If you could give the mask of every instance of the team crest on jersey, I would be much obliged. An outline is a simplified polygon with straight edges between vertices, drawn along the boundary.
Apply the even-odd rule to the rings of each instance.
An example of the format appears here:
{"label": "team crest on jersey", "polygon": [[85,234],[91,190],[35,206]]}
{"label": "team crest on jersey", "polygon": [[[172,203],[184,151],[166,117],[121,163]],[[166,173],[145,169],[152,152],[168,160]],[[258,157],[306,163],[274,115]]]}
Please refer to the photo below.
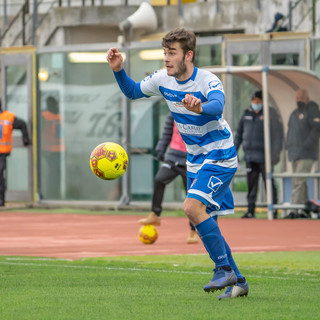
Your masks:
{"label": "team crest on jersey", "polygon": [[218,80],[213,80],[215,81],[210,81],[208,84],[209,88],[212,90],[223,90],[222,83]]}
{"label": "team crest on jersey", "polygon": [[214,176],[211,176],[211,177],[208,184],[208,188],[212,190],[213,192],[217,192],[220,187],[223,183],[220,179]]}

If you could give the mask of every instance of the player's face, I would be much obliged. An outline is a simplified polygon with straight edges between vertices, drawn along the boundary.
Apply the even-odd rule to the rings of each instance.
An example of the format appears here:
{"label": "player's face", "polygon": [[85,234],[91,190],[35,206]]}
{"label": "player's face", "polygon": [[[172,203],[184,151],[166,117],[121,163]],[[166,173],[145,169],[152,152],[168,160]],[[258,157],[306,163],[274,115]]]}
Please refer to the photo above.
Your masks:
{"label": "player's face", "polygon": [[181,48],[179,43],[177,42],[171,44],[169,48],[164,48],[164,61],[168,76],[173,76],[179,80],[180,79],[186,74],[187,70],[186,60],[186,56]]}

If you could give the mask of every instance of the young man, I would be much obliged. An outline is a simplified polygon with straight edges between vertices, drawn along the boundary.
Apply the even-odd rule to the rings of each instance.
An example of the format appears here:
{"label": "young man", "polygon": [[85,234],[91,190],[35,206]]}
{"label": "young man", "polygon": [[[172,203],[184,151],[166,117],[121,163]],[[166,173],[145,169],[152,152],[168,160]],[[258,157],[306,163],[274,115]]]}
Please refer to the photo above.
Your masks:
{"label": "young man", "polygon": [[[255,212],[257,195],[258,191],[259,177],[261,173],[265,187],[266,185],[265,158],[264,133],[264,112],[262,91],[256,91],[251,98],[251,104],[249,108],[245,110],[239,122],[234,142],[237,151],[242,143],[244,154],[244,159],[246,163],[246,170],[248,189],[247,195],[248,207],[248,212],[241,218],[255,218]],[[280,155],[283,145],[284,136],[282,123],[275,109],[270,107],[269,112],[270,121],[271,147],[271,155],[272,167],[280,161]],[[276,183],[272,177],[272,194],[273,204],[277,204],[277,192]],[[277,218],[277,212],[276,209],[273,213],[273,219]]]}
{"label": "young man", "polygon": [[222,83],[216,76],[209,72],[194,67],[194,60],[196,48],[196,39],[194,33],[181,28],[168,33],[162,40],[165,68],[154,73],[138,84],[127,76],[122,66],[123,59],[119,51],[115,48],[108,49],[107,60],[123,93],[130,99],[136,99],[155,95],[164,97],[173,116],[179,131],[187,147],[187,154],[188,191],[184,206],[185,214],[196,228],[207,251],[215,264],[214,275],[212,279],[203,289],[208,292],[218,290],[228,287],[227,291],[218,298],[236,297],[248,294],[248,284],[238,269],[232,257],[230,248],[222,236],[216,220],[218,215],[234,213],[234,206],[232,194],[229,185],[237,167],[237,155],[230,128],[222,116],[225,99]]}

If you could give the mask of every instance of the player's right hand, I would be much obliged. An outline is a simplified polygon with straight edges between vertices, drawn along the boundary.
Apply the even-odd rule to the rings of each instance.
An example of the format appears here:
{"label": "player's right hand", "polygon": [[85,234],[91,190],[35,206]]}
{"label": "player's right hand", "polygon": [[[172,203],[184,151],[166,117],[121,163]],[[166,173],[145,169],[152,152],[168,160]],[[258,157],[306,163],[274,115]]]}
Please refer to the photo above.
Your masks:
{"label": "player's right hand", "polygon": [[117,48],[111,48],[107,51],[107,55],[106,58],[109,64],[111,69],[116,72],[120,71],[122,68],[123,59],[121,54]]}

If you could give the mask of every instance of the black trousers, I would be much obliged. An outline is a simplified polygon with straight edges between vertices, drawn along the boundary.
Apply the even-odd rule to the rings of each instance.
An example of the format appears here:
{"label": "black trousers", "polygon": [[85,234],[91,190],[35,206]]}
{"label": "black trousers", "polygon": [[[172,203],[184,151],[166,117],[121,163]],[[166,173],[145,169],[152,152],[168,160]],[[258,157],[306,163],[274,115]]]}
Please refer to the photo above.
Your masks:
{"label": "black trousers", "polygon": [[[166,185],[173,181],[176,177],[180,175],[182,177],[183,183],[187,193],[187,171],[185,166],[178,166],[173,163],[168,162],[164,162],[161,166],[155,177],[154,190],[152,200],[152,210],[156,215],[160,216],[162,211],[162,203],[165,189]],[[195,230],[194,226],[189,222],[191,229]]]}
{"label": "black trousers", "polygon": [[7,155],[9,154],[0,154],[0,206],[3,206],[5,202],[6,181],[5,173],[6,171],[6,163]]}
{"label": "black trousers", "polygon": [[[248,202],[248,212],[250,212],[254,214],[257,195],[258,189],[259,175],[261,174],[263,179],[265,188],[266,188],[266,182],[265,163],[247,162],[246,164],[246,168],[248,188],[247,200]],[[272,179],[272,198],[273,204],[276,204],[278,200],[277,195],[277,190],[275,182],[273,178]]]}

